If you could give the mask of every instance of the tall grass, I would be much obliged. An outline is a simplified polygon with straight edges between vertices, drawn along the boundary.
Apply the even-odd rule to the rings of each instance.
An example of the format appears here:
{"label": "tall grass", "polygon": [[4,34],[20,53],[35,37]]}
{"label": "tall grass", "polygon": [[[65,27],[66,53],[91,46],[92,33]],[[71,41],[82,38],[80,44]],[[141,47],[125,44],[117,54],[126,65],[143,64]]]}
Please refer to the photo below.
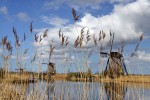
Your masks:
{"label": "tall grass", "polygon": [[[83,42],[86,38],[86,45],[92,40],[94,44],[98,53],[103,49],[102,42],[106,37],[106,33],[101,29],[97,38],[95,33],[92,37],[88,28],[86,31],[84,26],[81,30],[78,26],[75,26],[78,35],[74,43],[72,48],[75,50],[76,60],[75,64],[77,69],[80,72],[71,72],[67,74],[57,74],[52,76],[52,80],[50,80],[46,77],[47,73],[41,72],[42,66],[42,62],[43,60],[37,52],[37,49],[43,49],[35,47],[33,57],[30,62],[31,67],[35,66],[38,67],[38,74],[33,69],[31,73],[23,70],[24,66],[23,65],[27,64],[21,58],[27,56],[29,47],[24,50],[21,49],[27,38],[25,33],[23,36],[23,40],[21,41],[17,33],[17,30],[13,26],[13,31],[15,42],[13,47],[11,43],[5,35],[1,41],[2,53],[1,58],[2,56],[2,69],[0,69],[0,99],[6,99],[26,100],[24,99],[33,100],[59,99],[61,100],[68,99],[66,100],[75,99],[81,99],[85,100],[89,98],[92,99],[106,99],[106,97],[110,97],[112,100],[116,99],[120,100],[125,98],[126,91],[126,87],[131,84],[127,83],[121,83],[124,82],[133,82],[137,92],[138,98],[140,98],[140,94],[135,83],[135,82],[139,83],[150,82],[150,76],[145,77],[137,76],[121,76],[120,78],[112,79],[108,77],[104,77],[103,71],[100,75],[94,75],[91,71],[88,61],[93,53],[96,51],[92,48],[89,50],[85,50]],[[43,39],[47,38],[49,29],[46,29],[41,35],[34,33],[33,28],[33,21],[31,21],[29,29],[30,33],[33,38],[33,42],[37,43],[41,43]],[[62,49],[69,48],[69,38],[62,33],[62,28],[58,31],[58,35],[60,42],[61,56],[64,53]],[[51,62],[53,54],[56,48],[53,42],[56,41],[52,39],[49,43],[48,48],[49,46],[48,59],[46,63]],[[16,70],[19,70],[19,72],[12,72],[8,70],[10,66],[10,62],[12,59],[12,55],[16,55]],[[79,19],[79,18],[75,9],[72,9],[72,13],[75,24]],[[143,40],[143,34],[142,34],[135,48],[135,52],[130,55],[133,57],[138,49],[141,41]],[[99,54],[99,60],[98,64],[101,70],[103,65],[102,58]],[[131,94],[128,93],[128,99],[130,99],[130,96],[136,97],[135,93]],[[62,68],[67,61],[62,60]],[[81,58],[79,58],[78,53],[79,49],[81,53]],[[112,36],[112,34],[110,30],[110,43]],[[72,82],[67,81],[78,81],[77,84]],[[124,44],[121,49],[121,53],[123,50]],[[82,63],[80,66],[80,61],[82,58]],[[82,65],[84,70],[80,69]],[[65,72],[67,70],[65,66],[64,71]],[[94,81],[101,82],[100,84]],[[62,81],[56,81],[56,79],[60,80]],[[17,52],[15,54],[13,50]],[[51,88],[53,90],[50,92]],[[32,87],[32,89],[29,88]],[[131,91],[134,92],[136,91]]]}

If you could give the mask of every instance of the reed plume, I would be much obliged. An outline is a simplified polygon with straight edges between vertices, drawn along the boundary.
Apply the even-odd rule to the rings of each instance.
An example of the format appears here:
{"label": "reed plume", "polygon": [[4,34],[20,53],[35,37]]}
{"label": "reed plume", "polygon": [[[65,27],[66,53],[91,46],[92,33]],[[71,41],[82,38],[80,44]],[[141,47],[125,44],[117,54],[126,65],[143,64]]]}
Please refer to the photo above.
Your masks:
{"label": "reed plume", "polygon": [[30,24],[30,30],[31,34],[33,30],[33,24],[32,26],[33,22],[33,20]]}
{"label": "reed plume", "polygon": [[40,37],[39,44],[42,40],[42,35],[40,35]]}
{"label": "reed plume", "polygon": [[103,31],[102,29],[102,35],[103,39],[104,39],[106,35]]}
{"label": "reed plume", "polygon": [[62,38],[61,45],[63,45],[65,41],[65,35],[64,37],[62,33]]}
{"label": "reed plume", "polygon": [[15,46],[17,47],[21,46],[19,43],[19,38],[17,34],[17,32],[14,26],[13,27],[13,31],[16,42],[15,40]]}
{"label": "reed plume", "polygon": [[135,53],[131,53],[131,57],[135,56],[136,55],[135,52],[137,52],[139,48],[139,46],[144,37],[144,33],[142,33],[141,37],[140,35],[139,41],[136,46],[134,52]]}
{"label": "reed plume", "polygon": [[37,32],[34,36],[36,42],[38,42],[38,37],[40,36],[37,36]]}
{"label": "reed plume", "polygon": [[26,40],[26,36],[24,32],[24,42]]}
{"label": "reed plume", "polygon": [[69,43],[68,39],[70,38],[68,36],[65,41],[65,43],[66,47]]}
{"label": "reed plume", "polygon": [[45,31],[43,35],[43,37],[47,37],[47,32],[50,30],[48,29],[46,30]]}
{"label": "reed plume", "polygon": [[11,55],[12,53],[12,47],[10,42],[7,42],[6,45],[7,50],[10,51]]}
{"label": "reed plume", "polygon": [[83,32],[84,34],[84,28],[85,28],[84,26],[81,30],[80,35],[79,41],[78,41],[80,45],[80,47],[82,47],[84,36]]}
{"label": "reed plume", "polygon": [[76,21],[80,18],[79,17],[76,12],[74,8],[72,8],[72,14],[75,22]]}
{"label": "reed plume", "polygon": [[61,28],[58,33],[60,39],[61,35]]}
{"label": "reed plume", "polygon": [[89,33],[89,28],[87,31],[86,38],[87,41],[86,42],[86,45],[90,40],[91,39]]}
{"label": "reed plume", "polygon": [[7,37],[6,35],[3,39],[2,37],[2,44],[5,45],[7,41]]}
{"label": "reed plume", "polygon": [[49,56],[49,61],[50,63],[50,59],[55,48],[53,45],[50,45],[50,49]]}
{"label": "reed plume", "polygon": [[78,36],[74,43],[74,46],[76,49],[79,43],[79,36]]}
{"label": "reed plume", "polygon": [[35,61],[37,55],[36,53],[31,61],[31,63]]}
{"label": "reed plume", "polygon": [[102,37],[102,34],[100,29],[99,38],[99,43]]}
{"label": "reed plume", "polygon": [[97,45],[97,37],[96,39],[95,35],[94,33],[93,38],[95,45]]}

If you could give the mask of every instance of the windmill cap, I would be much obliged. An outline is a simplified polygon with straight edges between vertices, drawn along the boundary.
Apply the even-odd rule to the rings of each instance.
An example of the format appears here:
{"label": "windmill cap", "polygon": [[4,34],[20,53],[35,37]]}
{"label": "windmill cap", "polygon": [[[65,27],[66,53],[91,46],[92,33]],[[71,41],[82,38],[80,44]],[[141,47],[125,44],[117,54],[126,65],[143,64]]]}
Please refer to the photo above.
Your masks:
{"label": "windmill cap", "polygon": [[122,54],[121,54],[118,52],[111,52],[110,55],[112,57],[119,58],[123,57]]}
{"label": "windmill cap", "polygon": [[56,63],[49,62],[49,65],[54,66],[55,64]]}

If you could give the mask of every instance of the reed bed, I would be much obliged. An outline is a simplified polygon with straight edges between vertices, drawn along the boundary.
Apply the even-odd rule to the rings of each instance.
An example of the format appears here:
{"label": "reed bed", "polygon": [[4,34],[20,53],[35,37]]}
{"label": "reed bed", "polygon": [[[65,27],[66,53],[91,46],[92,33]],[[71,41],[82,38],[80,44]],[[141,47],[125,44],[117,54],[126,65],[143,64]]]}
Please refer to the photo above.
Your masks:
{"label": "reed bed", "polygon": [[[35,66],[39,68],[39,72],[37,73],[33,71],[31,72],[24,71],[26,68],[22,57],[25,57],[28,53],[28,48],[22,48],[26,42],[27,38],[27,34],[23,33],[23,39],[21,40],[18,35],[17,31],[14,26],[12,31],[13,31],[15,42],[13,46],[9,40],[8,41],[8,36],[4,36],[1,41],[0,45],[2,48],[2,58],[1,56],[3,62],[2,66],[2,70],[0,70],[0,100],[52,100],[50,99],[57,100],[55,99],[62,100],[73,100],[77,99],[81,100],[82,99],[84,100],[89,99],[93,100],[100,99],[100,100],[107,99],[107,96],[113,100],[120,100],[125,98],[125,94],[127,99],[131,99],[131,96],[135,99],[144,98],[143,96],[140,96],[140,93],[135,83],[141,83],[140,86],[144,86],[149,87],[148,85],[143,85],[146,83],[150,83],[150,76],[133,76],[135,75],[122,76],[113,79],[106,76],[104,77],[103,71],[100,75],[96,74],[92,74],[88,60],[91,56],[94,51],[94,48],[87,52],[84,51],[84,39],[86,39],[85,45],[89,43],[89,41],[93,41],[95,47],[100,46],[96,48],[98,53],[103,49],[102,42],[106,37],[106,33],[102,30],[99,31],[97,38],[95,34],[92,37],[90,34],[90,30],[85,30],[85,27],[80,29],[75,25],[78,35],[73,44],[73,48],[77,56],[77,61],[75,64],[79,72],[72,75],[68,72],[67,74],[60,74],[54,73],[54,76],[50,73],[46,73],[40,72],[42,65],[43,58],[40,57],[36,51],[40,48],[34,48],[34,52],[33,57],[30,62],[31,66]],[[30,33],[33,38],[33,42],[37,43],[41,43],[42,40],[48,37],[48,33],[49,29],[47,29],[41,34],[34,33],[33,28],[33,21],[31,21],[29,29]],[[69,48],[69,37],[64,35],[61,28],[58,32],[58,36],[60,40],[60,49]],[[51,39],[49,44],[48,61],[46,62],[51,62],[54,51],[57,47],[52,43],[56,40]],[[11,62],[13,53],[16,57],[16,72],[9,71],[9,67],[11,67]],[[72,13],[75,24],[79,20],[80,16],[79,17],[75,9],[72,9]],[[135,51],[131,53],[131,57],[135,56],[135,52],[138,50],[140,43],[143,39],[143,34],[142,34],[136,46]],[[135,90],[131,90],[127,93],[126,88],[132,85],[135,86]],[[82,64],[79,64],[79,56],[77,55],[78,49],[80,53],[81,51]],[[101,64],[102,66],[101,60],[101,56],[99,56],[99,66],[102,71]],[[113,35],[110,30],[110,42],[112,42]],[[120,52],[123,53],[124,43],[121,47]],[[68,61],[62,61],[62,68]],[[84,70],[80,69],[81,65],[82,65]],[[63,49],[60,54],[64,54]],[[50,80],[48,75],[52,75]],[[144,94],[144,88],[143,90],[141,94]],[[13,49],[16,49],[14,54]],[[65,66],[63,71],[66,71]],[[133,92],[131,95],[129,92]],[[39,49],[42,51],[42,48]],[[133,93],[135,92],[138,94]]]}

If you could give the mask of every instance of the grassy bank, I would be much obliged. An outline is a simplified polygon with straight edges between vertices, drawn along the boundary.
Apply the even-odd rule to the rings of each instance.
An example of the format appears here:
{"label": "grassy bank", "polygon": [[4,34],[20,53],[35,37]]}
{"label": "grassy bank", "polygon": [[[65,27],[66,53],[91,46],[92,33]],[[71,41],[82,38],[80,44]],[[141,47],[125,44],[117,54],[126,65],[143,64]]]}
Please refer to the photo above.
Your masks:
{"label": "grassy bank", "polygon": [[[144,83],[150,83],[150,75],[135,75],[121,76],[117,78],[113,79],[112,79],[108,77],[103,77],[99,75],[82,73],[81,75],[78,73],[74,73],[70,74],[56,74],[51,76],[51,79],[54,80],[59,80],[76,81],[84,81],[82,82],[87,81],[88,83],[88,81],[105,82],[127,82]],[[38,80],[48,80],[49,77],[48,77],[46,73],[34,73],[28,72],[20,73],[16,72],[13,72],[9,73],[2,78],[0,78],[1,82],[14,83],[26,83],[35,81],[36,82]]]}

